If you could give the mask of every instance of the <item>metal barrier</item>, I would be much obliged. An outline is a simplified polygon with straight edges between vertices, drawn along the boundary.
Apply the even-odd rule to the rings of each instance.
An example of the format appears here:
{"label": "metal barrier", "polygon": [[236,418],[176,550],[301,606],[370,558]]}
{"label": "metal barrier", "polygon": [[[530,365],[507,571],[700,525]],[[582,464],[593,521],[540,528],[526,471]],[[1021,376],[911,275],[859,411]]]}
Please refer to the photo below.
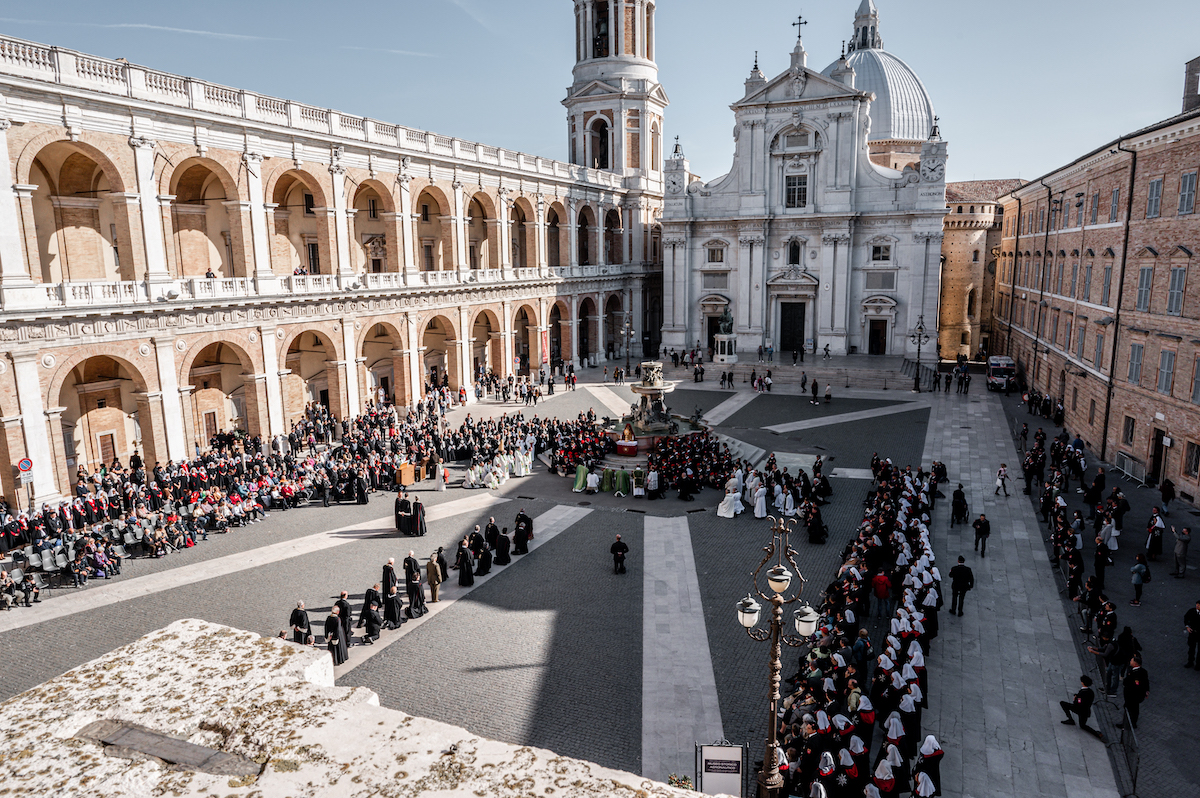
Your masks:
{"label": "metal barrier", "polygon": [[1127,712],[1123,711],[1122,729],[1119,738],[1119,745],[1131,778],[1133,793],[1136,793],[1138,773],[1140,762],[1140,751],[1135,730],[1132,728],[1132,724]]}
{"label": "metal barrier", "polygon": [[1118,451],[1114,458],[1113,469],[1119,471],[1129,480],[1143,485],[1146,484],[1146,466],[1142,462],[1125,452]]}

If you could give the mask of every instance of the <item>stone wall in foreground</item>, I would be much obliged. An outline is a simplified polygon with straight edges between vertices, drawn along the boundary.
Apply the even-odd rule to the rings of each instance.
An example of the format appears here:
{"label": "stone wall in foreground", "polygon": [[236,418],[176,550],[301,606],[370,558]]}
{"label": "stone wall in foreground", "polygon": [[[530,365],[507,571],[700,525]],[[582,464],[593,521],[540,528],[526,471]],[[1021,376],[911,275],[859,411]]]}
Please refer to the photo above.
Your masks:
{"label": "stone wall in foreground", "polygon": [[[376,695],[367,689],[335,687],[328,653],[198,620],[186,618],[0,704],[0,737],[7,741],[0,755],[0,781],[10,794],[121,798],[128,796],[254,796],[258,798],[322,796],[517,796],[666,798],[685,794],[661,783],[537,749],[482,739],[463,729],[381,708]],[[215,774],[173,768],[162,761],[76,736],[100,720],[124,722],[240,758],[243,769],[256,775]]]}

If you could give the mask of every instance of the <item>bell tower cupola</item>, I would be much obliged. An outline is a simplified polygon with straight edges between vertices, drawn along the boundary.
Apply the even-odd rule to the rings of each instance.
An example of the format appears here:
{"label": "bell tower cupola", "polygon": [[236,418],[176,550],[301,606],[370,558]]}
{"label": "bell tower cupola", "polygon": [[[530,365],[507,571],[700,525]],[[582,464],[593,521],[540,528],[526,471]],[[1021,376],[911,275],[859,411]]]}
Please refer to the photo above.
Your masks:
{"label": "bell tower cupola", "polygon": [[651,0],[574,0],[576,65],[573,70],[573,82],[563,103],[568,112],[569,162],[623,175],[625,188],[661,191],[662,169],[663,113],[668,101],[659,82],[655,57],[656,4]]}

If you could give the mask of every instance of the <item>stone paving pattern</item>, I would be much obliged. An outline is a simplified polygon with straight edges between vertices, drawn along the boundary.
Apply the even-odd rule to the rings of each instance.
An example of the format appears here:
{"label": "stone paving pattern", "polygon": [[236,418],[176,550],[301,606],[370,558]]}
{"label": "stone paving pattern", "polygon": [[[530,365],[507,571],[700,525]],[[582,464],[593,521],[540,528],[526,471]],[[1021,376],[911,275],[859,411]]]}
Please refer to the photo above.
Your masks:
{"label": "stone paving pattern", "polygon": [[[1200,795],[1200,757],[1196,757],[1197,732],[1196,719],[1200,717],[1200,672],[1185,669],[1186,638],[1183,632],[1183,614],[1200,600],[1200,571],[1196,566],[1200,525],[1200,512],[1182,500],[1175,501],[1164,520],[1168,528],[1163,557],[1150,565],[1154,579],[1145,586],[1140,608],[1127,604],[1134,594],[1128,573],[1136,554],[1145,552],[1145,527],[1152,508],[1162,503],[1157,489],[1138,486],[1106,466],[1107,480],[1106,494],[1118,484],[1131,505],[1112,567],[1106,570],[1105,591],[1117,608],[1119,630],[1129,624],[1143,647],[1144,665],[1151,678],[1151,697],[1143,704],[1136,736],[1141,755],[1136,792],[1143,798],[1154,796]],[[1187,578],[1179,581],[1168,576],[1173,568],[1171,525],[1191,527],[1194,536]],[[1062,430],[1049,420],[1027,414],[1025,406],[1014,396],[1001,400],[1010,430],[1019,430],[1021,423],[1028,423],[1032,434],[1040,425],[1051,439]],[[1121,696],[1103,702],[1097,718],[1113,741],[1119,733],[1112,725],[1121,720]],[[1101,683],[1094,656],[1083,651],[1083,634],[1075,630],[1077,623],[1070,623],[1070,631],[1089,674]],[[1087,510],[1073,483],[1067,499],[1069,510]],[[1093,539],[1086,538],[1084,552],[1085,574],[1092,575]],[[1097,452],[1088,452],[1086,478],[1090,482],[1100,464]],[[1074,619],[1074,607],[1062,593],[1062,612]],[[1114,758],[1121,759],[1124,755],[1114,748]],[[1038,524],[1044,538],[1047,526]],[[1060,587],[1066,584],[1059,576]]]}
{"label": "stone paving pattern", "polygon": [[[303,556],[0,635],[0,654],[7,665],[0,696],[9,696],[176,619],[197,616],[266,634],[277,632],[297,598],[304,598],[318,626],[339,589],[350,589],[354,605],[388,556],[403,557],[411,547],[423,561],[438,544],[447,547],[491,514],[508,527],[521,505],[534,517],[557,505],[586,506],[595,511],[346,675],[338,683],[368,685],[389,706],[462,725],[498,739],[531,743],[638,773],[642,746],[643,580],[647,569],[665,566],[642,558],[645,516],[687,516],[724,734],[734,742],[749,742],[752,762],[762,757],[768,648],[748,638],[736,619],[734,603],[745,594],[768,534],[767,522],[744,515],[731,521],[714,516],[719,493],[706,489],[691,503],[572,494],[570,480],[551,476],[539,465],[535,476],[508,482],[500,493],[512,501],[500,507],[433,522],[427,538],[368,537],[327,552]],[[997,397],[980,394],[935,396],[933,410],[922,409],[783,435],[724,425],[717,430],[774,451],[824,452],[831,467],[864,468],[875,450],[901,464],[947,460],[952,480],[968,483],[972,511],[986,510],[995,528],[988,559],[972,563],[978,583],[962,620],[946,617],[930,663],[933,688],[925,726],[943,741],[948,795],[1111,795],[1113,775],[1103,744],[1058,723],[1057,701],[1072,693],[1081,667],[1071,622],[1031,509],[1020,500],[991,497],[992,476],[998,461],[1018,462]],[[1156,689],[1144,712],[1141,796],[1193,794],[1195,757],[1187,757],[1192,711],[1172,721],[1169,709],[1196,696],[1178,662],[1173,686],[1157,656],[1147,660]],[[130,562],[124,577],[173,569],[329,528],[376,519],[388,526],[394,494],[384,492],[365,507],[311,508],[282,514],[162,560]],[[793,542],[813,605],[837,568],[842,545],[860,518],[867,481],[835,478],[833,502],[822,510],[833,534],[826,546],[810,546],[801,529]],[[1178,619],[1192,597],[1160,561],[1135,628],[1147,650],[1184,653]],[[476,417],[507,412],[572,417],[590,406],[605,414],[589,393],[560,391],[536,407],[486,402],[466,408]],[[744,407],[759,428],[827,412],[800,399],[789,385]],[[948,526],[948,502],[942,502],[932,531],[943,575],[971,539]],[[894,405],[911,394],[854,391],[828,413]],[[733,394],[709,380],[702,390],[681,387],[678,399],[710,409]],[[607,547],[618,530],[630,544],[629,574],[613,576]],[[1147,768],[1151,744],[1171,750],[1175,770]],[[468,495],[453,489],[422,494],[428,506]],[[1129,590],[1119,568],[1110,571],[1110,592],[1121,600]],[[1137,529],[1145,518],[1137,492],[1128,492],[1135,508],[1127,527]],[[787,650],[785,674],[796,664],[795,651]],[[608,387],[623,398],[633,393],[610,382]],[[1158,791],[1158,772],[1173,791]],[[1131,559],[1132,541],[1118,556]],[[1121,607],[1122,624],[1134,608]]]}

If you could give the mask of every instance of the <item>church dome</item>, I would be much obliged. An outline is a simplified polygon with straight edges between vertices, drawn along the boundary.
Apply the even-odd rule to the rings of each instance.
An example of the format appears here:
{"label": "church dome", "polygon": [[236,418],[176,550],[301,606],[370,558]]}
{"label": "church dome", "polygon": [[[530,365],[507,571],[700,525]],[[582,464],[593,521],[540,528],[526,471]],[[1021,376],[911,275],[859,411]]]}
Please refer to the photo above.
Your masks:
{"label": "church dome", "polygon": [[[874,93],[876,98],[870,107],[871,126],[869,141],[890,139],[924,140],[928,138],[934,122],[935,113],[932,101],[920,78],[903,60],[883,49],[878,24],[878,13],[872,0],[864,0],[856,15],[855,34],[845,61],[855,70],[855,89]],[[840,63],[840,58],[821,72],[828,77]]]}

